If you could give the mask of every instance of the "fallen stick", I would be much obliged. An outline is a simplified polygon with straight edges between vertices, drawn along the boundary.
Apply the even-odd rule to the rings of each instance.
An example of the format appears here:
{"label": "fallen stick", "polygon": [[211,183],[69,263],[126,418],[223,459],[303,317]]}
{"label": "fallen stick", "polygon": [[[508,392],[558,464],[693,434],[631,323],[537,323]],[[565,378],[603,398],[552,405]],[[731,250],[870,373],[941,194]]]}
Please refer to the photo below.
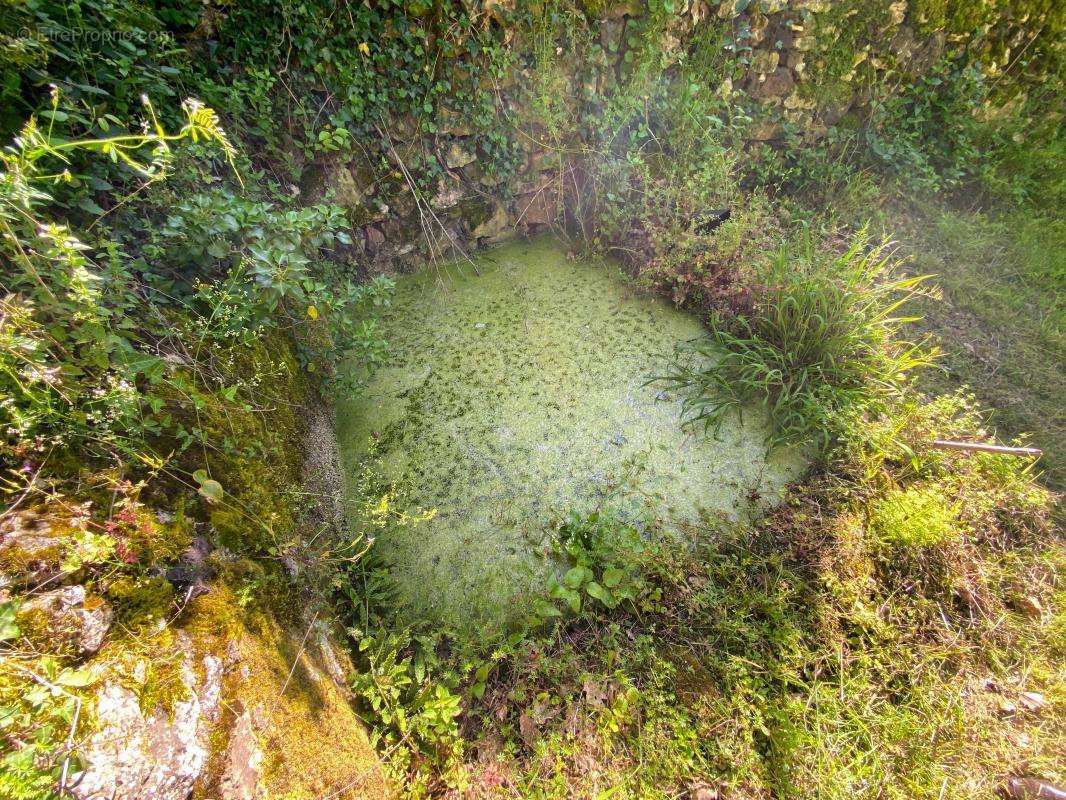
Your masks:
{"label": "fallen stick", "polygon": [[933,447],[939,449],[989,452],[1017,456],[1038,457],[1042,455],[1042,450],[1030,447],[1014,447],[981,443],[961,442],[937,439],[932,443]]}

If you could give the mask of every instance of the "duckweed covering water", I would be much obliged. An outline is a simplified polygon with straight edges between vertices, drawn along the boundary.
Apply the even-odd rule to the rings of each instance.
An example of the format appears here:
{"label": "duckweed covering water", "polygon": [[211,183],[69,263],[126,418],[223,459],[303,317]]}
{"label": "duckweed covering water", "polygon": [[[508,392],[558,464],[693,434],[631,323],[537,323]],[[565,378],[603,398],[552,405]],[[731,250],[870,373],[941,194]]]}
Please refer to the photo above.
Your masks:
{"label": "duckweed covering water", "polygon": [[633,293],[606,264],[571,261],[555,243],[542,241],[506,246],[478,258],[479,277],[469,264],[429,270],[401,280],[384,324],[390,348],[389,366],[373,376],[366,390],[338,403],[338,427],[354,509],[366,505],[367,475],[375,486],[393,485],[400,513],[436,509],[432,520],[384,528],[374,548],[395,583],[401,618],[489,635],[524,609],[553,566],[546,557],[546,531],[560,518],[606,505],[642,524],[657,522],[683,536],[697,535],[718,519],[740,519],[778,496],[783,485],[803,468],[797,453],[776,452],[767,461],[764,425],[749,420],[722,430],[718,441],[681,430],[679,401],[646,384],[678,343],[700,335],[699,321],[655,299]]}

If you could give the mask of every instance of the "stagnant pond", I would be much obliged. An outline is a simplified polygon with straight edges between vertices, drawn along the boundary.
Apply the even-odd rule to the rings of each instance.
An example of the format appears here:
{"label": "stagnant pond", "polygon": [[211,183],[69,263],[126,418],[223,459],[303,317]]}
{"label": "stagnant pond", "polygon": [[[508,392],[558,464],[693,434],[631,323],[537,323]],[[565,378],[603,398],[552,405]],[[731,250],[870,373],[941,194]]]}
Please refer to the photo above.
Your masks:
{"label": "stagnant pond", "polygon": [[778,450],[767,458],[764,425],[755,413],[721,432],[718,441],[680,428],[680,401],[646,382],[662,368],[677,344],[701,334],[697,319],[628,287],[611,263],[573,260],[551,239],[505,245],[476,258],[477,271],[469,263],[430,268],[399,280],[393,303],[382,320],[389,349],[388,366],[371,377],[368,387],[337,404],[338,431],[353,509],[364,506],[368,485],[395,484],[389,514],[436,511],[431,520],[383,527],[374,548],[377,560],[386,566],[401,619],[491,635],[528,607],[530,593],[543,586],[553,566],[547,558],[547,530],[570,513],[610,507],[646,529],[666,529],[684,537],[706,535],[716,521],[744,518],[778,497],[784,484],[798,475],[804,464],[799,453]]}

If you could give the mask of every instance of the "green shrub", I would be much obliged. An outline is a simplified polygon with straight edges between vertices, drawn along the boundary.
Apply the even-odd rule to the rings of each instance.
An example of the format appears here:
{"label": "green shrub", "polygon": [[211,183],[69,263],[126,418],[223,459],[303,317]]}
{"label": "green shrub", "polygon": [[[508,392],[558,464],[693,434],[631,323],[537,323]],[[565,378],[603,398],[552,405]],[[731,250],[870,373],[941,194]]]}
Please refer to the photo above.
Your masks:
{"label": "green shrub", "polygon": [[874,161],[894,174],[908,188],[935,191],[942,187],[957,188],[965,179],[977,177],[988,170],[989,162],[980,146],[981,127],[976,115],[987,99],[988,93],[980,67],[974,65],[962,67],[944,63],[928,75],[907,86],[897,95],[874,104],[871,120],[865,131],[867,147]]}
{"label": "green shrub", "polygon": [[[169,125],[179,122],[174,79],[184,56],[164,22],[164,16],[174,23],[196,6],[189,4],[179,12],[184,0],[179,0],[160,12],[153,11],[151,3],[128,3],[111,0],[38,0],[7,3],[0,24],[0,38],[5,43],[0,54],[0,136],[5,140],[22,126],[25,119],[47,105],[49,86],[57,86],[64,95],[60,107],[43,115],[56,125],[56,132],[68,139],[89,132],[103,136],[139,111],[143,94],[168,105],[164,116]],[[194,16],[179,21],[196,23]]]}
{"label": "green shrub", "polygon": [[[327,380],[338,376],[335,368],[342,359],[351,358],[374,368],[382,362],[385,346],[376,332],[375,311],[388,305],[394,282],[382,275],[361,283],[352,280],[349,270],[325,257],[330,249],[352,244],[343,209],[327,202],[301,208],[255,199],[250,191],[222,187],[183,198],[167,210],[166,220],[145,230],[141,258],[152,261],[155,270],[173,281],[175,289],[154,299],[164,304],[175,295],[184,300],[194,321],[204,321],[204,329],[187,332],[199,341],[205,358],[210,357],[208,344],[224,347],[237,342],[245,349],[266,330],[290,329],[297,344],[302,367],[312,371],[325,370]],[[223,280],[206,281],[219,275]]]}
{"label": "green shrub", "polygon": [[[419,754],[429,758],[432,765],[441,770],[461,756],[463,747],[458,721],[462,709],[460,696],[453,691],[457,682],[455,673],[446,665],[441,664],[433,652],[433,638],[423,640],[411,637],[409,633],[379,631],[358,638],[358,654],[363,667],[351,677],[351,687],[365,717],[373,729],[375,739],[383,740],[393,757],[393,769],[407,769],[411,766],[403,762]],[[419,762],[424,759],[416,759],[415,766],[424,769],[431,765]]]}
{"label": "green shrub", "polygon": [[[0,155],[0,256],[5,262],[0,299],[0,421],[8,437],[65,446],[88,442],[123,447],[131,432],[139,428],[143,399],[138,387],[156,386],[164,377],[165,363],[143,345],[142,330],[129,319],[141,301],[135,269],[114,247],[97,252],[55,214],[51,189],[73,178],[70,168],[72,154],[96,153],[121,164],[147,184],[165,178],[173,162],[173,147],[181,141],[201,139],[218,144],[231,158],[234,152],[211,110],[192,100],[185,102],[186,122],[176,133],[165,133],[149,103],[145,105],[151,121],[144,132],[68,140],[31,117],[12,147]],[[53,93],[52,110],[59,110],[59,94]]]}
{"label": "green shrub", "polygon": [[65,765],[69,773],[79,769],[79,760],[64,747],[57,746],[67,734],[78,713],[79,691],[92,684],[96,678],[88,670],[68,667],[52,656],[33,658],[29,653],[4,651],[4,669],[0,673],[0,727],[3,732],[3,747],[0,751],[0,796],[14,800],[49,800],[59,797],[55,790]]}
{"label": "green shrub", "polygon": [[[35,453],[52,446],[87,448],[86,452],[131,452],[143,446],[147,435],[170,434],[187,446],[202,437],[200,426],[186,427],[180,420],[203,408],[205,394],[220,393],[228,404],[238,402],[235,363],[267,330],[286,330],[299,344],[303,367],[331,376],[340,358],[357,357],[373,367],[384,353],[371,313],[388,302],[391,282],[383,278],[360,285],[325,257],[330,248],[348,243],[343,212],[328,203],[297,210],[251,199],[247,188],[240,196],[224,188],[195,192],[167,208],[164,220],[154,219],[143,206],[112,234],[68,226],[54,197],[56,186],[75,179],[72,153],[100,154],[142,181],[141,191],[170,176],[178,143],[202,141],[216,144],[232,165],[236,154],[211,110],[192,100],[185,102],[186,122],[176,133],[166,133],[147,102],[146,132],[67,140],[32,118],[12,147],[0,156],[0,252],[9,266],[0,285],[0,421],[11,444],[33,441]],[[55,93],[51,106],[58,111],[61,97]]]}
{"label": "green shrub", "polygon": [[782,248],[771,258],[762,275],[763,290],[751,312],[720,323],[709,336],[686,345],[669,374],[661,380],[669,387],[683,391],[687,422],[717,432],[726,417],[756,403],[766,408],[772,421],[769,444],[812,443],[827,447],[845,410],[899,391],[909,370],[928,364],[933,354],[900,338],[900,328],[909,320],[896,312],[922,290],[923,277],[894,277],[888,244],[870,247],[864,231],[857,234],[846,251],[836,257],[818,251],[807,238],[795,249]]}

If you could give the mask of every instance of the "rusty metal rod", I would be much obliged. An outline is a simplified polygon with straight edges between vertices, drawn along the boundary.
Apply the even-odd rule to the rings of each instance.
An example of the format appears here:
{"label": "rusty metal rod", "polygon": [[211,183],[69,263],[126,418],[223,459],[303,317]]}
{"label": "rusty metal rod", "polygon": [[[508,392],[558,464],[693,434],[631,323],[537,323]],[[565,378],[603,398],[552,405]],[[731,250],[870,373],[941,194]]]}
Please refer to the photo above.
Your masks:
{"label": "rusty metal rod", "polygon": [[981,443],[961,442],[937,439],[932,443],[933,447],[939,449],[989,452],[1015,456],[1038,457],[1042,455],[1042,450],[1030,447],[1014,447]]}

